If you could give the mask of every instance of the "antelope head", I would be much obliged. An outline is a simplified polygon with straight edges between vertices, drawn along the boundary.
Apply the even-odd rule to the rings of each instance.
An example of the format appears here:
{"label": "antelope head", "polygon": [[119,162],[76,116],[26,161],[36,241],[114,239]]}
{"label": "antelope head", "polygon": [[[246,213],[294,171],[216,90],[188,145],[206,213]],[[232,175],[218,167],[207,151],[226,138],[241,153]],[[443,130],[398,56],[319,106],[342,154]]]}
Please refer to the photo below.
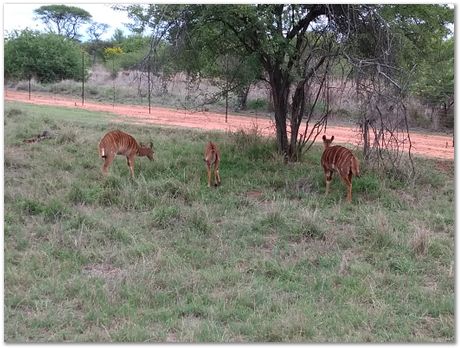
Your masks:
{"label": "antelope head", "polygon": [[329,147],[333,141],[334,140],[334,136],[333,136],[329,139],[326,138],[326,135],[323,135],[322,140],[323,138],[323,144],[325,149]]}

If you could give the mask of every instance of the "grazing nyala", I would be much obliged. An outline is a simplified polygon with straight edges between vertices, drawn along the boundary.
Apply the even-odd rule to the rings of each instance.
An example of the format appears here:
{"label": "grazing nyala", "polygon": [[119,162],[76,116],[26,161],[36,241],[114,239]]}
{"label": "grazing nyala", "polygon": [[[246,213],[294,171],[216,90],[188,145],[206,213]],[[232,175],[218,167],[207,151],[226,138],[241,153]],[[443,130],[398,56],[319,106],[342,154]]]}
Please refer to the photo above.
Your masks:
{"label": "grazing nyala", "polygon": [[130,135],[119,130],[115,130],[109,132],[104,135],[99,144],[99,154],[105,161],[102,168],[102,172],[107,176],[108,169],[116,155],[121,155],[126,156],[131,175],[131,177],[134,177],[134,162],[135,156],[146,156],[151,160],[153,160],[154,150],[152,141],[148,147],[142,144],[139,145],[135,139]]}
{"label": "grazing nyala", "polygon": [[211,167],[213,167],[214,174],[214,178],[215,186],[220,185],[221,181],[219,171],[220,156],[220,152],[216,144],[210,141],[207,144],[205,148],[204,159],[206,164],[208,181],[208,187],[212,186],[211,185]]}
{"label": "grazing nyala", "polygon": [[328,195],[330,183],[332,179],[333,170],[337,172],[347,187],[347,198],[348,202],[351,202],[352,196],[352,175],[360,176],[359,164],[358,160],[349,149],[338,145],[330,146],[335,137],[333,136],[328,140],[324,134],[323,136],[324,151],[321,158],[321,164],[324,170],[326,182],[326,195]]}

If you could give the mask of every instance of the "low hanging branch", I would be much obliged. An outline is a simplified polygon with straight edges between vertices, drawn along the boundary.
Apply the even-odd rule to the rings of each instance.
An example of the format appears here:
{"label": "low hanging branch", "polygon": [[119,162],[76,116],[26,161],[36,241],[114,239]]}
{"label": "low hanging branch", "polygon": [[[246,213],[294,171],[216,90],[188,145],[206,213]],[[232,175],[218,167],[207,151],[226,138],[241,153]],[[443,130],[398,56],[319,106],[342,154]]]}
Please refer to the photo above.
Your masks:
{"label": "low hanging branch", "polygon": [[[300,135],[299,143],[299,156],[302,151],[308,151],[315,142],[317,137],[326,129],[328,118],[330,114],[330,95],[329,80],[331,76],[329,69],[335,58],[338,56],[336,51],[336,53],[330,56],[328,60],[319,82],[313,103],[312,103],[307,117],[305,123],[305,128],[303,134]],[[310,129],[310,123],[319,100],[324,100],[325,109]],[[313,90],[311,81],[307,89],[309,91]],[[310,94],[305,100],[311,100]],[[312,71],[312,75],[316,73],[316,71]]]}
{"label": "low hanging branch", "polygon": [[[415,167],[411,152],[412,145],[407,117],[407,109],[405,104],[406,92],[401,86],[407,86],[410,75],[405,76],[400,70],[386,66],[387,71],[383,73],[381,64],[367,64],[365,69],[362,64],[358,66],[354,66],[356,82],[356,99],[360,105],[361,115],[359,127],[363,143],[364,158],[367,164],[388,171],[401,174],[404,166],[409,163],[410,173],[406,176],[413,177],[415,173]],[[399,76],[389,76],[389,72],[398,72]]]}
{"label": "low hanging branch", "polygon": [[[356,87],[354,91],[354,100],[358,103],[360,115],[359,123],[359,130],[363,144],[364,161],[367,165],[377,167],[397,174],[412,177],[416,174],[411,152],[412,146],[407,119],[406,97],[413,72],[406,72],[395,67],[397,53],[393,44],[393,38],[389,26],[377,11],[369,12],[368,22],[364,22],[360,30],[361,35],[349,36],[342,54],[353,70],[352,76]],[[365,59],[360,54],[360,50],[356,47],[367,47]],[[408,164],[410,168],[410,173],[406,174],[403,169]],[[350,19],[357,20],[353,14]],[[347,25],[346,21],[342,21],[343,25]],[[357,58],[353,55],[361,56]]]}

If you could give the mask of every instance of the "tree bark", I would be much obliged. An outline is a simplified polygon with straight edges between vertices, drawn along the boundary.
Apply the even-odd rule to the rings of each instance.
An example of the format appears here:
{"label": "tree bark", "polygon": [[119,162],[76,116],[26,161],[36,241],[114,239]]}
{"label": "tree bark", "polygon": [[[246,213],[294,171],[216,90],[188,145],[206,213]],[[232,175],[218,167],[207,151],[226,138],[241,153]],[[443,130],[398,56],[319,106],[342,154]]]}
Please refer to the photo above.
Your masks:
{"label": "tree bark", "polygon": [[436,107],[432,107],[432,129],[436,131],[439,130],[440,119],[438,109],[437,111]]}
{"label": "tree bark", "polygon": [[240,110],[247,110],[247,101],[250,88],[250,86],[246,86],[248,87],[241,88],[241,89],[238,94],[238,101]]}
{"label": "tree bark", "polygon": [[305,80],[303,80],[298,82],[294,95],[292,99],[291,124],[291,136],[289,148],[289,159],[293,161],[298,161],[300,153],[299,154],[300,149],[298,145],[298,138],[299,130],[303,117],[305,110]]}
{"label": "tree bark", "polygon": [[277,68],[272,70],[269,74],[272,92],[274,108],[276,129],[277,144],[278,150],[283,156],[286,163],[289,159],[289,146],[287,134],[287,110],[289,91],[289,82],[287,78],[283,78],[281,69]]}

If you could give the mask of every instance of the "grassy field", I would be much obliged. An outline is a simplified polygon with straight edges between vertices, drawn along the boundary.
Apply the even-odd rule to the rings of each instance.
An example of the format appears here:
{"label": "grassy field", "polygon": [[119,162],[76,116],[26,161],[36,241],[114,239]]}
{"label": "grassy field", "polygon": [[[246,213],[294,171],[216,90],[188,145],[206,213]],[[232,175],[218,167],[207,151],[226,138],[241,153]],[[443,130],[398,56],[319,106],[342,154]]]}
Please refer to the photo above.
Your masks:
{"label": "grassy field", "polygon": [[[345,202],[345,188],[337,177],[333,182],[330,195],[325,198],[323,176],[319,161],[322,149],[319,145],[306,155],[300,163],[285,165],[275,151],[274,141],[246,133],[225,134],[114,123],[112,115],[73,109],[63,109],[5,102],[4,193],[4,338],[6,342],[407,342],[451,342],[455,340],[454,293],[454,171],[452,162],[417,160],[417,178],[411,182],[364,169],[362,177],[354,180],[352,205]],[[107,130],[120,127],[142,141],[153,140],[157,159],[136,158],[135,179],[130,179],[126,159],[120,156],[114,162],[106,179],[100,172],[102,162],[97,153],[98,141]],[[222,187],[207,189],[202,154],[205,142],[211,139],[219,143],[222,154],[221,171]],[[51,130],[55,138],[27,145],[21,141],[45,130]]]}

